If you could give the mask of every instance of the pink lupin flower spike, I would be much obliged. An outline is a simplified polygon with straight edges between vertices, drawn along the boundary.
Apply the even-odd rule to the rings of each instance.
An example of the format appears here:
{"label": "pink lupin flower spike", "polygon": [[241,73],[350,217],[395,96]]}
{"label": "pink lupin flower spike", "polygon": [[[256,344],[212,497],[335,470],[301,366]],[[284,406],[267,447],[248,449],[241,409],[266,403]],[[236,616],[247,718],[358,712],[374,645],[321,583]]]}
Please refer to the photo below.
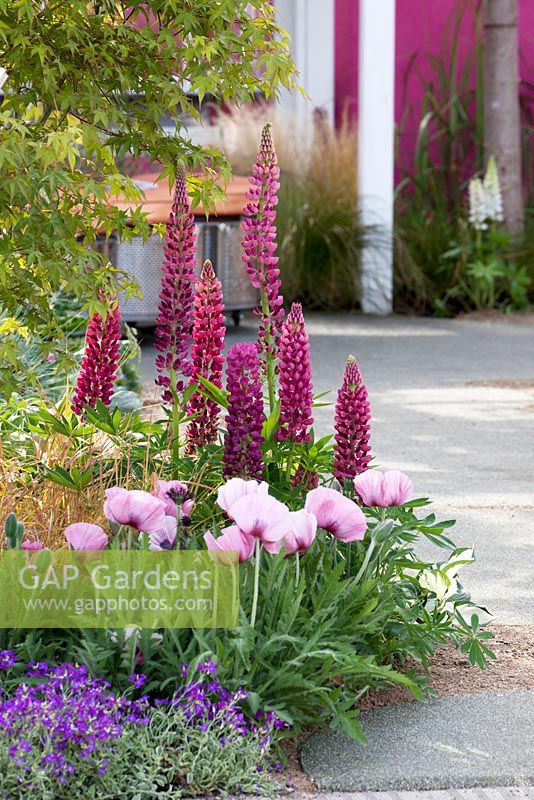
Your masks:
{"label": "pink lupin flower spike", "polygon": [[[222,353],[224,345],[225,331],[224,309],[221,283],[216,276],[210,261],[204,263],[199,282],[196,285],[194,305],[193,338],[191,376],[191,384],[198,380],[198,376],[202,376],[221,389],[224,358]],[[219,419],[219,409],[218,404],[199,392],[195,392],[188,403],[187,412],[192,418],[188,425],[186,435],[186,452],[191,455],[204,445],[216,442]]]}
{"label": "pink lupin flower spike", "polygon": [[367,392],[354,356],[348,357],[342,384],[338,392],[335,410],[334,426],[335,430],[334,441],[334,457],[333,474],[342,485],[346,478],[351,480],[358,474],[366,470],[371,460],[371,449],[369,444],[370,434],[370,406]]}
{"label": "pink lupin flower spike", "polygon": [[229,406],[226,418],[226,430],[224,442],[223,467],[224,478],[247,477],[261,480],[263,472],[262,445],[263,407],[263,397],[258,354],[255,344],[244,342],[235,345],[230,349],[227,359],[227,385]]}
{"label": "pink lupin flower spike", "polygon": [[280,428],[277,435],[280,441],[289,439],[294,442],[309,442],[311,438],[309,431],[313,423],[312,411],[313,395],[311,380],[311,368],[309,339],[300,303],[294,303],[282,327],[279,348],[279,370]]}
{"label": "pink lupin flower spike", "polygon": [[173,391],[182,392],[184,387],[184,378],[189,376],[189,351],[191,343],[191,322],[195,280],[195,225],[187,194],[185,172],[181,169],[177,175],[174,198],[166,230],[162,280],[154,346],[159,352],[156,361],[157,377],[156,384],[163,387],[163,399],[167,402],[173,402]]}
{"label": "pink lupin flower spike", "polygon": [[98,399],[106,405],[110,404],[119,364],[120,354],[121,320],[119,301],[115,299],[110,305],[106,319],[96,312],[90,319],[86,335],[85,350],[72,401],[72,408],[75,414],[82,417],[84,408],[88,406],[94,408]]}
{"label": "pink lupin flower spike", "polygon": [[281,283],[276,252],[276,206],[278,202],[279,177],[280,173],[271,133],[271,126],[269,122],[263,127],[260,146],[255,164],[253,165],[246,205],[243,212],[245,219],[242,224],[244,260],[252,285],[261,291],[261,320],[259,336],[259,350],[265,354],[271,406],[274,406],[274,389],[275,367],[281,323],[284,315],[283,306],[283,298],[280,293]]}

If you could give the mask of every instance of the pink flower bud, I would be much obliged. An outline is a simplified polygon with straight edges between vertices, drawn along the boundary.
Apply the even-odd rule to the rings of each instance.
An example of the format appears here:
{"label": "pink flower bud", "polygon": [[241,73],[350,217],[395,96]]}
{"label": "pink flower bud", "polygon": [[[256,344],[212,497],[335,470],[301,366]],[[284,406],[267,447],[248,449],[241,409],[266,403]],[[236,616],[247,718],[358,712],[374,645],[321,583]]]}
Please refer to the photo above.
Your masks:
{"label": "pink flower bud", "polygon": [[155,362],[158,373],[156,383],[164,388],[163,399],[167,402],[172,402],[173,398],[171,383],[179,393],[184,389],[184,377],[190,375],[189,352],[191,341],[191,321],[195,279],[195,227],[194,216],[191,212],[187,194],[185,174],[182,169],[177,176],[174,198],[166,230],[161,291],[154,346],[159,352]]}
{"label": "pink flower bud", "polygon": [[121,319],[119,301],[113,301],[104,320],[99,314],[95,314],[91,317],[88,327],[85,344],[85,350],[72,401],[72,408],[75,414],[82,416],[84,408],[88,406],[94,408],[98,399],[105,404],[110,404],[118,369],[120,353]]}
{"label": "pink flower bud", "polygon": [[[223,354],[225,331],[224,309],[221,283],[215,274],[210,261],[206,261],[201,272],[200,280],[196,285],[196,292],[194,302],[192,360],[191,375],[191,383],[197,381],[200,375],[221,389],[224,359]],[[219,405],[199,392],[195,392],[188,403],[187,412],[192,418],[188,425],[186,434],[187,440],[186,453],[193,454],[205,445],[216,442],[219,423]]]}
{"label": "pink flower bud", "polygon": [[280,428],[278,432],[278,440],[290,440],[296,442],[306,442],[311,440],[309,430],[313,423],[312,411],[313,395],[311,376],[310,345],[301,304],[294,303],[283,325],[279,346],[279,368]]}
{"label": "pink flower bud", "polygon": [[335,433],[334,438],[334,455],[333,474],[342,484],[345,479],[353,479],[355,475],[366,470],[371,459],[371,455],[369,442],[370,436],[370,407],[366,388],[354,357],[349,355],[342,384],[338,392],[334,420]]}

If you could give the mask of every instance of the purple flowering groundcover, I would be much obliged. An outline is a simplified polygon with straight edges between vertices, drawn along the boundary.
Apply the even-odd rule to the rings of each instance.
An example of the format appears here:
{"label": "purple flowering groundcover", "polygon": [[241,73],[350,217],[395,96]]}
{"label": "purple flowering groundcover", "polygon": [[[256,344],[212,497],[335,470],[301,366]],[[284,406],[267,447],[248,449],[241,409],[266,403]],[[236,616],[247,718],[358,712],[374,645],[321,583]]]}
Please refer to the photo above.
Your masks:
{"label": "purple flowering groundcover", "polygon": [[67,663],[51,666],[44,662],[30,662],[16,680],[11,674],[18,665],[14,651],[0,651],[0,671],[4,691],[0,707],[0,798],[44,798],[114,797],[158,797],[178,797],[185,790],[188,795],[252,791],[260,794],[273,788],[273,745],[278,732],[288,726],[272,712],[257,712],[253,720],[244,713],[242,705],[249,695],[245,690],[230,692],[221,685],[214,662],[208,661],[199,664],[196,669],[183,668],[178,687],[172,697],[160,700],[143,695],[132,698],[145,685],[146,677],[140,673],[130,675],[130,696],[114,692],[106,680],[91,677],[86,667]]}

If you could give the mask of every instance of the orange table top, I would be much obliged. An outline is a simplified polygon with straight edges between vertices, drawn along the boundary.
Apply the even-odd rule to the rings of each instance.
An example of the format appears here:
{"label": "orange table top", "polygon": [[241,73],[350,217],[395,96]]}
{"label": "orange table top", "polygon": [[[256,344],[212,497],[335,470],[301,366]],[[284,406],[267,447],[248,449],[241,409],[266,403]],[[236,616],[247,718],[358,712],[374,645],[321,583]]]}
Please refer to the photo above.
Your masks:
{"label": "orange table top", "polygon": [[[143,211],[147,213],[147,221],[151,224],[165,223],[168,219],[172,202],[172,193],[169,189],[168,179],[157,182],[160,173],[150,172],[136,175],[135,180],[144,194]],[[224,217],[234,217],[241,216],[243,208],[246,203],[246,193],[248,189],[248,178],[240,176],[234,176],[230,181],[226,190],[226,197],[223,201],[216,204],[215,211],[211,215],[219,218]],[[114,204],[122,210],[127,211],[134,205],[120,198]],[[195,216],[204,216],[204,211],[201,204],[194,209]]]}

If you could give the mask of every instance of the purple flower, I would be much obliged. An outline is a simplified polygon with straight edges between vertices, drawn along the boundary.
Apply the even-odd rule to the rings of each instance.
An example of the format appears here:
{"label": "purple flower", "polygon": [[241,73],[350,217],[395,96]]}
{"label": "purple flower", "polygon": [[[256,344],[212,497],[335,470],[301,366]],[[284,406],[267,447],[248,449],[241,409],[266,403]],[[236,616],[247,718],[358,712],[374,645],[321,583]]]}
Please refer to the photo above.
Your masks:
{"label": "purple flower", "polygon": [[13,650],[0,650],[0,670],[4,671],[10,669],[17,661],[17,657]]}
{"label": "purple flower", "polygon": [[197,671],[201,673],[206,673],[210,675],[215,675],[217,672],[217,666],[215,662],[209,660],[205,662],[198,665]]}
{"label": "purple flower", "polygon": [[[106,767],[113,744],[129,726],[147,725],[147,704],[143,699],[135,702],[113,694],[104,680],[91,678],[86,667],[67,663],[55,667],[29,662],[28,672],[43,677],[39,685],[19,684],[10,697],[0,702],[0,734],[7,739],[10,755],[23,772],[30,770],[29,763],[41,774],[65,784],[75,771],[77,762],[82,758],[95,772]],[[46,742],[46,752],[38,759]]]}
{"label": "purple flower", "polygon": [[311,380],[311,368],[309,339],[300,303],[294,303],[283,325],[279,346],[279,371],[280,427],[277,438],[282,441],[288,439],[294,442],[309,442],[311,438],[309,430],[313,423],[312,411],[313,395]]}
{"label": "purple flower", "polygon": [[141,673],[134,673],[129,676],[128,681],[135,689],[139,689],[143,687],[146,683],[148,679],[147,676]]}
{"label": "purple flower", "polygon": [[333,468],[333,473],[341,484],[346,478],[351,480],[358,474],[366,470],[371,459],[371,449],[369,444],[370,434],[370,419],[371,415],[367,392],[354,356],[348,356],[343,381],[338,393],[335,409],[334,461]]}
{"label": "purple flower", "polygon": [[263,127],[260,146],[250,179],[250,186],[247,195],[247,203],[243,211],[245,219],[242,225],[244,236],[242,244],[244,252],[243,260],[253,286],[260,289],[262,300],[260,335],[260,349],[276,358],[280,325],[283,318],[283,298],[280,293],[281,283],[276,254],[276,206],[278,202],[277,192],[280,186],[279,181],[280,172],[271,132],[271,124],[268,123]]}
{"label": "purple flower", "polygon": [[[195,383],[200,375],[221,389],[224,358],[222,353],[224,345],[225,331],[224,309],[221,282],[216,276],[210,261],[205,261],[197,286],[194,303],[191,383]],[[186,452],[193,455],[204,445],[216,442],[219,422],[219,405],[199,392],[195,392],[188,403],[187,412],[192,418],[188,425],[186,434],[187,438]]]}
{"label": "purple flower", "polygon": [[263,397],[258,356],[255,346],[251,343],[242,342],[233,346],[228,353],[227,366],[228,411],[226,419],[226,430],[224,439],[223,474],[225,478],[238,477],[246,477],[261,480],[263,472],[262,444],[263,410]]}
{"label": "purple flower", "polygon": [[191,323],[195,279],[195,225],[187,194],[185,172],[181,169],[177,176],[174,198],[167,226],[164,251],[163,272],[158,315],[154,346],[159,352],[156,361],[157,376],[156,383],[164,388],[163,399],[167,402],[173,402],[173,389],[180,393],[184,387],[184,378],[190,374],[189,353],[191,342]]}
{"label": "purple flower", "polygon": [[121,320],[119,301],[115,300],[109,306],[107,315],[104,320],[98,313],[91,317],[86,335],[85,350],[72,401],[72,408],[75,414],[82,417],[84,408],[88,406],[94,408],[98,399],[109,406],[118,369],[120,352]]}

